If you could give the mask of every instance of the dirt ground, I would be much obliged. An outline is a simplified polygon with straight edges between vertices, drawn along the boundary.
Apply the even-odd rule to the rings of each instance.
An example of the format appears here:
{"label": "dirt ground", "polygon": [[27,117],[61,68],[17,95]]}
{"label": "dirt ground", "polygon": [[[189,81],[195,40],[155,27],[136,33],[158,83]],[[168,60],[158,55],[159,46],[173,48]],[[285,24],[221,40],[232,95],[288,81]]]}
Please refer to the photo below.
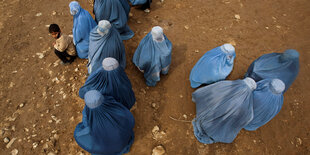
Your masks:
{"label": "dirt ground", "polygon": [[[263,0],[259,1],[249,0],[176,0],[153,0],[149,14],[135,8],[131,10],[132,15],[128,22],[135,35],[132,39],[125,41],[127,62],[126,72],[130,79],[136,96],[137,102],[132,111],[135,117],[135,141],[128,155],[142,155],[151,154],[153,148],[159,145],[164,147],[167,155],[241,154],[310,154],[310,113],[309,74],[310,62],[310,4],[309,0],[283,0],[279,1]],[[52,48],[53,38],[48,35],[48,30],[46,26],[52,23],[58,23],[64,33],[71,34],[73,19],[68,9],[69,0],[0,0],[0,52],[1,56],[0,93],[0,154],[6,155],[11,153],[26,154],[60,154],[64,155],[89,154],[77,145],[73,137],[75,126],[81,121],[84,102],[78,96],[78,91],[85,81],[87,71],[86,66],[87,60],[78,59],[70,65],[66,66],[61,65]],[[195,105],[191,100],[191,94],[195,89],[190,88],[189,75],[192,68],[201,56],[207,51],[228,42],[236,47],[236,57],[233,71],[227,79],[237,79],[242,78],[251,62],[264,53],[281,52],[292,47],[300,52],[300,72],[296,80],[284,96],[284,103],[281,111],[275,118],[266,125],[253,132],[242,130],[232,144],[219,143],[210,145],[199,143],[194,136],[191,121],[195,116]],[[171,69],[168,75],[162,77],[156,87],[147,87],[142,74],[133,64],[131,60],[134,52],[142,38],[156,25],[162,26],[166,35],[173,44]],[[90,1],[80,1],[81,6],[91,13],[92,9]]]}

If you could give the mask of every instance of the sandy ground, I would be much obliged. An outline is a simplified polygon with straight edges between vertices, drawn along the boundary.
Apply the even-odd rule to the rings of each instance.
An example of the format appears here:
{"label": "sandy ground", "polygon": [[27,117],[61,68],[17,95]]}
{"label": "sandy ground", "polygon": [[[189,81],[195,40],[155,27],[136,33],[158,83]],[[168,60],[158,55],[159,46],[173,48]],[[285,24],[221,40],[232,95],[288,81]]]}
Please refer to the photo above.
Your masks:
{"label": "sandy ground", "polygon": [[[310,41],[310,2],[306,0],[257,1],[241,0],[166,0],[162,2],[158,0],[153,0],[150,14],[132,7],[129,24],[135,35],[132,39],[124,42],[126,47],[127,65],[126,71],[132,83],[137,100],[136,106],[132,109],[136,121],[135,132],[135,140],[129,155],[140,155],[151,154],[153,148],[159,145],[164,146],[167,155],[243,154],[310,154],[310,114],[309,95]],[[89,154],[77,145],[73,137],[75,126],[81,121],[84,102],[78,96],[78,91],[86,79],[86,60],[79,59],[70,65],[66,66],[60,65],[58,59],[54,53],[52,47],[53,38],[48,35],[47,24],[58,23],[64,33],[71,33],[73,21],[68,8],[69,0],[0,0],[0,52],[1,56],[0,75],[0,139],[0,154],[6,155],[11,153],[26,154],[60,154],[64,155]],[[297,49],[300,53],[300,72],[296,81],[286,93],[283,107],[279,114],[270,122],[256,131],[250,132],[242,130],[232,144],[220,144],[204,145],[195,139],[190,121],[195,117],[195,106],[191,99],[191,93],[195,90],[190,87],[189,74],[192,68],[201,56],[207,51],[228,42],[234,44],[236,48],[236,58],[233,71],[227,79],[237,79],[242,78],[251,62],[261,55],[266,53],[283,51],[290,48]],[[162,76],[161,80],[156,87],[147,87],[144,81],[143,74],[138,71],[131,61],[134,52],[142,38],[156,25],[162,26],[167,36],[173,44],[172,65],[168,75]],[[83,8],[92,13],[92,7],[89,1],[80,1]],[[11,141],[9,147],[5,140]]]}

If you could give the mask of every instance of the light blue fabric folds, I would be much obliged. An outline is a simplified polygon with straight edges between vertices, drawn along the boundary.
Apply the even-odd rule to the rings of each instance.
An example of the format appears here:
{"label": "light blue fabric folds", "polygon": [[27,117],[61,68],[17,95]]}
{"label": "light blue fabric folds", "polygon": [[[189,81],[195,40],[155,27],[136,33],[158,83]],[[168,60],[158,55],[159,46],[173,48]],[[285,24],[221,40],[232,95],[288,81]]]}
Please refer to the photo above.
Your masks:
{"label": "light blue fabric folds", "polygon": [[[90,73],[94,72],[102,66],[101,64],[104,59],[108,57],[112,57],[116,59],[119,63],[122,68],[125,69],[126,65],[125,47],[116,29],[112,26],[108,26],[109,23],[104,23],[108,25],[102,26],[97,26],[91,31],[90,36],[89,52],[88,59],[89,59],[88,66],[88,73]],[[104,21],[107,22],[109,21]]]}
{"label": "light blue fabric folds", "polygon": [[[85,95],[86,92],[90,90],[97,90],[103,94],[104,95],[106,95],[113,96],[116,101],[120,102],[126,107],[129,109],[135,104],[135,97],[134,92],[133,92],[131,83],[124,70],[122,67],[113,67],[113,69],[109,69],[101,67],[100,69],[90,75],[87,79],[84,85],[80,88],[79,92],[79,96],[83,99]],[[107,57],[105,60],[108,59]]]}
{"label": "light blue fabric folds", "polygon": [[190,74],[190,78],[191,86],[192,88],[196,88],[203,84],[208,84],[216,82],[220,80],[223,80],[229,75],[233,68],[234,59],[236,55],[235,50],[233,46],[229,44],[225,44],[223,45],[215,48],[205,53],[199,60],[193,68]]}
{"label": "light blue fabric folds", "polygon": [[281,80],[277,79],[265,79],[258,82],[257,83],[257,88],[254,92],[254,99],[253,104],[254,116],[253,120],[244,128],[247,130],[253,131],[262,126],[268,122],[279,113],[283,104],[283,92],[285,88],[285,85]]}
{"label": "light blue fabric folds", "polygon": [[74,132],[74,137],[78,145],[87,151],[93,154],[112,155],[120,155],[128,152],[134,140],[134,134],[133,130],[135,122],[134,118],[130,111],[120,103],[116,101],[110,96],[105,96],[101,95],[98,91],[91,90],[85,94],[85,104],[86,104],[82,113],[83,115],[82,122],[77,125]]}
{"label": "light blue fabric folds", "polygon": [[144,76],[146,80],[146,84],[149,86],[155,86],[158,81],[160,81],[160,73],[164,74],[168,73],[171,61],[171,58],[172,44],[168,39],[162,32],[162,28],[158,27],[154,27],[150,33],[149,33],[143,38],[135,52],[133,58],[133,63],[137,66],[140,71],[144,72]]}
{"label": "light blue fabric folds", "polygon": [[245,76],[253,78],[255,81],[259,81],[265,79],[275,79],[275,78],[279,79],[285,83],[285,90],[284,92],[289,88],[296,78],[298,74],[299,70],[299,54],[296,50],[290,49],[288,50],[287,50],[283,53],[272,53],[263,55],[254,61],[250,66]]}
{"label": "light blue fabric folds", "polygon": [[253,92],[256,88],[256,84],[254,80],[250,78],[245,78],[244,80],[226,81],[221,81],[198,89],[192,94],[192,98],[196,105],[196,118],[192,122],[196,138],[201,142],[207,144],[215,143],[216,142],[231,143],[235,138],[241,129],[245,127],[253,118]]}
{"label": "light blue fabric folds", "polygon": [[88,11],[87,11],[82,8],[81,7],[78,2],[74,1],[73,1],[69,4],[71,16],[72,14],[73,16],[73,30],[72,28],[73,36],[73,41],[76,47],[77,55],[78,53],[79,58],[84,58],[85,60],[88,56],[89,42],[89,35],[91,30],[97,25],[93,18],[91,16]]}
{"label": "light blue fabric folds", "polygon": [[106,20],[110,21],[111,24],[114,25],[120,34],[122,40],[127,40],[133,37],[135,33],[131,30],[127,24],[129,9],[128,11],[128,7],[123,0],[96,0],[94,4],[94,9],[95,19],[97,23],[102,20]]}

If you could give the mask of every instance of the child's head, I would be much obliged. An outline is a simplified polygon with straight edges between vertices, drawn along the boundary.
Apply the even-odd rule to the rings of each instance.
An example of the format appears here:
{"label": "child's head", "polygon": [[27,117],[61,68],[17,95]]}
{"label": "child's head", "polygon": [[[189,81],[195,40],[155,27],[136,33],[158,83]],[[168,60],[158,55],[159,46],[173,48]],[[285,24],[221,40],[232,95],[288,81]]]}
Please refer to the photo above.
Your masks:
{"label": "child's head", "polygon": [[53,38],[58,39],[60,37],[60,33],[61,31],[58,25],[56,24],[51,24],[49,27],[49,31],[51,34]]}

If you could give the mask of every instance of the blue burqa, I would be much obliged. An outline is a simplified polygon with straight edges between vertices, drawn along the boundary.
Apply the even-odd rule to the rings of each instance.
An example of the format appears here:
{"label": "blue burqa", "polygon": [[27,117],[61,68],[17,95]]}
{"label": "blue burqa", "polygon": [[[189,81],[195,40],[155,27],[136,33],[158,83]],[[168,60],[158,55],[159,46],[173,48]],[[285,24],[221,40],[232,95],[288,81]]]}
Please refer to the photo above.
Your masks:
{"label": "blue burqa", "polygon": [[254,99],[253,103],[254,117],[252,121],[244,128],[248,130],[252,131],[264,125],[277,115],[281,109],[281,108],[283,104],[283,92],[285,88],[285,85],[281,80],[277,79],[265,79],[258,82],[257,83],[257,88],[254,92]]}
{"label": "blue burqa", "polygon": [[234,59],[236,55],[235,51],[233,46],[229,44],[224,44],[223,46],[217,47],[205,53],[199,60],[193,68],[190,74],[190,78],[191,86],[192,88],[196,88],[203,84],[208,84],[216,82],[220,80],[224,80],[231,72],[233,68]]}
{"label": "blue burqa", "polygon": [[78,2],[74,1],[72,2],[71,2],[69,6],[70,8],[70,12],[73,16],[73,30],[72,28],[73,36],[73,40],[76,47],[77,55],[78,53],[79,58],[88,58],[89,40],[89,35],[91,30],[97,25],[93,18],[91,16],[88,11],[87,11],[82,8],[81,7]]}
{"label": "blue burqa", "polygon": [[79,96],[83,99],[86,92],[90,90],[97,90],[103,94],[104,95],[106,95],[113,96],[115,100],[121,103],[126,107],[129,109],[135,104],[135,97],[134,92],[133,92],[131,83],[124,70],[121,66],[115,69],[110,71],[107,71],[102,67],[90,75],[87,79],[84,85],[80,88],[79,92]]}
{"label": "blue burqa", "polygon": [[82,122],[77,125],[74,132],[74,137],[79,146],[89,152],[93,154],[110,155],[120,155],[128,152],[134,140],[134,134],[133,130],[135,122],[133,116],[129,110],[120,103],[114,100],[114,98],[110,96],[103,96],[98,92],[93,90],[86,93],[85,98],[85,104],[86,104],[82,113],[83,115]]}
{"label": "blue burqa", "polygon": [[120,34],[122,40],[127,40],[133,37],[134,36],[134,32],[130,29],[128,25],[127,26],[128,15],[130,8],[128,10],[128,5],[123,1],[125,0],[95,0],[94,5],[94,9],[95,19],[97,23],[102,20],[106,20],[110,21],[111,24],[114,25]]}
{"label": "blue burqa", "polygon": [[120,2],[122,5],[125,11],[127,18],[128,18],[130,12],[130,8],[131,9],[129,4],[127,0],[120,0]]}
{"label": "blue burqa", "polygon": [[206,144],[217,143],[215,142],[231,143],[235,138],[241,129],[245,127],[253,118],[253,92],[256,88],[256,84],[254,80],[250,78],[247,78],[243,80],[227,81],[221,81],[198,89],[192,94],[192,98],[196,105],[196,118],[192,122],[194,130],[194,134],[199,141]]}
{"label": "blue burqa", "polygon": [[90,73],[94,72],[102,66],[102,62],[105,58],[110,57],[112,57],[116,59],[119,63],[122,68],[125,69],[126,65],[125,47],[117,31],[113,26],[110,28],[108,33],[103,36],[97,32],[98,25],[91,31],[90,36],[89,51],[88,60],[89,58],[88,67],[88,72]]}
{"label": "blue burqa", "polygon": [[151,32],[150,32],[143,38],[134,54],[133,58],[133,62],[139,69],[140,70],[144,72],[144,76],[146,80],[146,84],[149,86],[155,86],[158,81],[160,81],[160,72],[163,74],[167,74],[168,72],[171,61],[171,58],[172,44],[165,35],[163,40],[159,42],[155,40],[153,40]]}
{"label": "blue burqa", "polygon": [[287,50],[283,53],[272,53],[263,55],[254,61],[250,66],[245,76],[253,78],[255,81],[259,81],[265,79],[275,79],[275,78],[279,79],[285,83],[285,90],[284,92],[289,88],[296,78],[298,74],[299,70],[299,54],[296,50],[290,49],[291,50]]}

